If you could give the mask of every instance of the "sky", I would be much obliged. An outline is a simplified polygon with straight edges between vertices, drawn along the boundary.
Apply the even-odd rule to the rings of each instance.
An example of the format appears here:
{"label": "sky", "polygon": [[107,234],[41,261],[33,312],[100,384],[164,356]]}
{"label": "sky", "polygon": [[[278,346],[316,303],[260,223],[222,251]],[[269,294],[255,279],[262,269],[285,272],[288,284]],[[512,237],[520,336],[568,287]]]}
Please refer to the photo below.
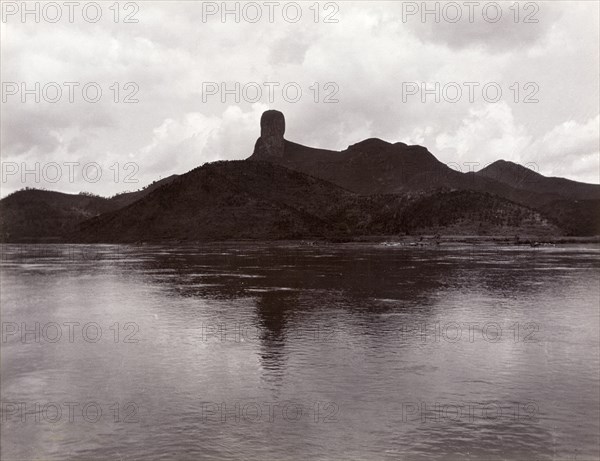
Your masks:
{"label": "sky", "polygon": [[106,196],[138,189],[168,175],[184,173],[206,162],[248,158],[260,133],[259,122],[263,110],[280,109],[286,116],[286,139],[310,146],[340,150],[369,137],[426,146],[438,159],[461,171],[477,170],[500,158],[516,162],[544,174],[600,184],[599,1],[541,2],[259,2],[81,2],[71,7],[61,2],[26,2],[3,2],[0,38],[2,94],[1,123],[2,197],[26,186],[72,193],[84,191]]}

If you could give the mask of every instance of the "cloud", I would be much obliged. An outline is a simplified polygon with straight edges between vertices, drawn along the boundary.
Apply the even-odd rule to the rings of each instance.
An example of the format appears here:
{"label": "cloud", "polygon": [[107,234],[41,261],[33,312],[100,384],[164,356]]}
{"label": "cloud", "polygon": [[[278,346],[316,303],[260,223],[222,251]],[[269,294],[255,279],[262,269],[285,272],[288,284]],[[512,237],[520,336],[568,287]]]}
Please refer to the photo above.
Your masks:
{"label": "cloud", "polygon": [[468,116],[463,119],[461,125],[456,131],[449,133],[445,132],[438,135],[436,139],[436,148],[445,153],[443,157],[449,161],[453,158],[460,162],[478,162],[484,166],[498,159],[508,160],[520,163],[526,160],[525,156],[526,148],[531,142],[531,137],[527,132],[524,126],[517,123],[509,105],[505,101],[469,110]]}
{"label": "cloud", "polygon": [[[287,139],[313,146],[339,150],[368,137],[423,144],[447,163],[478,158],[483,163],[501,157],[516,160],[536,159],[541,171],[581,180],[591,180],[598,135],[590,126],[600,112],[597,68],[599,64],[598,3],[539,3],[538,24],[511,23],[509,3],[502,3],[505,21],[493,25],[481,19],[470,24],[402,22],[402,5],[385,2],[339,2],[338,23],[325,23],[323,9],[316,24],[310,3],[302,3],[303,17],[297,24],[283,20],[280,11],[272,24],[264,18],[255,24],[243,20],[222,22],[220,16],[203,23],[200,2],[141,3],[136,24],[114,23],[107,8],[101,22],[11,22],[1,27],[2,82],[97,82],[103,89],[102,101],[93,105],[82,100],[22,104],[18,96],[11,96],[2,108],[2,161],[97,161],[106,169],[115,163],[138,162],[140,186],[171,173],[182,173],[206,161],[248,157],[259,134],[260,113],[268,108],[283,110],[287,119]],[[486,103],[478,92],[475,101],[422,101],[418,95],[403,101],[402,95],[402,82],[434,83],[495,82],[503,88],[503,97],[497,104]],[[203,100],[202,82],[279,83],[273,102],[267,99],[267,90],[256,103],[219,95]],[[121,182],[103,181],[48,184],[49,188],[68,191],[89,190],[106,196],[132,187]],[[535,81],[540,88],[538,104],[515,103],[509,87]],[[290,81],[303,89],[298,103],[283,99],[281,88]],[[123,104],[128,81],[137,84],[136,104]],[[1,185],[3,194],[32,183],[6,183]],[[119,84],[119,102],[114,101],[114,84]],[[337,102],[324,102],[331,95]]]}
{"label": "cloud", "polygon": [[219,160],[247,158],[252,152],[254,142],[259,135],[259,125],[260,117],[266,106],[257,103],[246,113],[236,106],[228,106],[221,116],[206,116],[198,112],[188,113],[178,119],[166,119],[157,127],[153,131],[154,135],[151,143],[141,149],[140,153],[133,158],[139,163],[147,166],[145,170],[146,174],[160,174],[167,175],[184,172],[204,163]]}
{"label": "cloud", "polygon": [[555,127],[540,138],[535,140],[530,147],[530,155],[535,158],[541,167],[540,173],[552,176],[567,176],[576,172],[579,180],[591,183],[600,183],[600,114],[584,122],[580,123],[574,120],[569,120]]}
{"label": "cloud", "polygon": [[473,2],[469,6],[469,2],[403,2],[397,7],[404,11],[405,24],[423,41],[437,43],[453,49],[462,50],[468,48],[482,48],[491,53],[503,53],[530,48],[547,40],[554,24],[559,21],[563,13],[571,5],[559,2],[519,2]]}
{"label": "cloud", "polygon": [[509,105],[503,103],[479,109],[472,109],[468,117],[462,120],[460,127],[455,132],[438,134],[435,147],[441,152],[440,158],[448,162],[456,161],[468,170],[467,162],[477,162],[479,169],[498,159],[503,159],[526,165],[535,165],[538,172],[547,176],[568,176],[576,172],[580,181],[595,183],[599,183],[600,159],[599,141],[600,137],[600,114],[582,123],[572,120],[559,124],[540,137],[534,140],[525,126],[517,123]]}

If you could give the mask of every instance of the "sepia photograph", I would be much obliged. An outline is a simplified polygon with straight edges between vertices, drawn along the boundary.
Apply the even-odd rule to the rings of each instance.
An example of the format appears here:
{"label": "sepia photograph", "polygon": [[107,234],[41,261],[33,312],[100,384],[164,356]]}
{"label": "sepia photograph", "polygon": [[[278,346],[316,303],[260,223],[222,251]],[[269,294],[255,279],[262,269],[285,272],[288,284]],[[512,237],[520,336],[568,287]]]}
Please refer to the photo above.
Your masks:
{"label": "sepia photograph", "polygon": [[184,0],[0,1],[0,461],[239,461],[600,461],[600,0],[488,1],[210,1]]}

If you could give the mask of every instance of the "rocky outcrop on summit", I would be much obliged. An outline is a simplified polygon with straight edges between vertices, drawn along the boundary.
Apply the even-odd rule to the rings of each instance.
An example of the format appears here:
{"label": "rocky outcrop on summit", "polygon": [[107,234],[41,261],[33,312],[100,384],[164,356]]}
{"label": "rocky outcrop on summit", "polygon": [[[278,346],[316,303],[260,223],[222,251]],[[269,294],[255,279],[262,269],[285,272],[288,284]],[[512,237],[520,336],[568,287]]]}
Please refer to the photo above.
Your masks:
{"label": "rocky outcrop on summit", "polygon": [[285,142],[284,138],[285,128],[285,119],[282,112],[274,110],[268,110],[262,114],[260,123],[261,129],[261,135],[255,145],[254,155],[256,160],[274,160],[281,159],[284,154],[284,148]]}
{"label": "rocky outcrop on summit", "polygon": [[600,235],[600,214],[596,212],[600,203],[600,186],[572,181],[561,178],[548,178],[511,162],[499,161],[476,173],[458,171],[441,162],[423,146],[405,144],[400,142],[392,143],[373,138],[358,142],[341,151],[334,151],[309,147],[286,140],[281,136],[278,140],[283,142],[283,153],[278,146],[277,155],[265,155],[259,140],[253,154],[247,160],[265,160],[330,182],[361,195],[429,193],[440,188],[452,190],[465,190],[496,195],[542,212],[569,235]]}

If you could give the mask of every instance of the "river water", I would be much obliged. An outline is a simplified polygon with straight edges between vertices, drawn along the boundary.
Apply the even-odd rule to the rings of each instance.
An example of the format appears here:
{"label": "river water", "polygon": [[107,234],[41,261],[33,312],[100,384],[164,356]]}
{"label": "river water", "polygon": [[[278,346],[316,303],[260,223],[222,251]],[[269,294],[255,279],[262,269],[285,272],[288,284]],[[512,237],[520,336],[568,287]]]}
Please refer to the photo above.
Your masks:
{"label": "river water", "polygon": [[230,243],[193,246],[3,245],[1,267],[2,341],[1,345],[2,459],[87,459],[375,460],[468,459],[503,460],[598,460],[600,425],[600,249],[592,244],[534,248],[513,246],[445,244],[433,247],[398,247],[364,244]]}

